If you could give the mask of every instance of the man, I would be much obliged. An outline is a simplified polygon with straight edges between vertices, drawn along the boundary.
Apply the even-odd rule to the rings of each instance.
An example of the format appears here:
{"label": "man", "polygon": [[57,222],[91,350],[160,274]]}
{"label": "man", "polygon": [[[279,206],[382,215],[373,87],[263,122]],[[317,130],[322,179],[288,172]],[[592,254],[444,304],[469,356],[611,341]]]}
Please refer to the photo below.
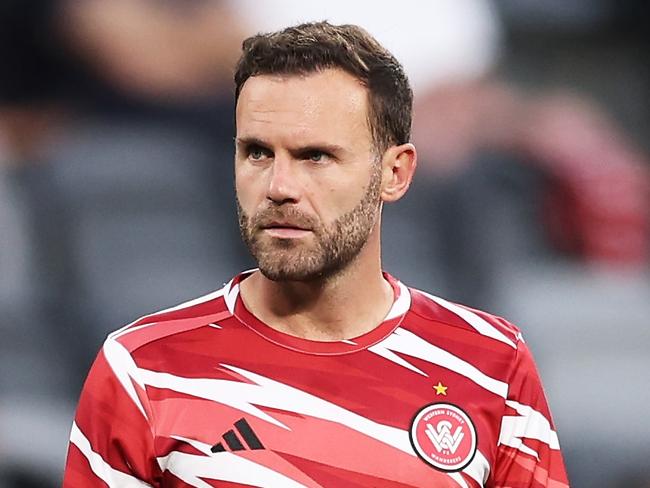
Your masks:
{"label": "man", "polygon": [[380,216],[383,203],[398,200],[408,190],[416,165],[416,150],[409,142],[412,94],[400,63],[359,27],[315,23],[247,39],[236,73],[237,121],[235,176],[242,236],[260,268],[241,274],[216,293],[143,318],[109,336],[89,375],[73,426],[64,487],[100,486],[419,487],[568,487],[556,434],[533,361],[517,329],[503,320],[408,288],[380,269]]}

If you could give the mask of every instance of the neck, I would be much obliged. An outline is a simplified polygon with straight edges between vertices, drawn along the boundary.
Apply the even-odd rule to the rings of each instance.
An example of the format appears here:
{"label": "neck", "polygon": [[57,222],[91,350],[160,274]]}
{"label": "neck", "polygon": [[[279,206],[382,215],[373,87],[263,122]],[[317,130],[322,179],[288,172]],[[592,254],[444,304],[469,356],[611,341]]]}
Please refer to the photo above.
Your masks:
{"label": "neck", "polygon": [[272,328],[291,335],[312,340],[330,341],[352,339],[372,330],[380,324],[389,311],[393,301],[393,290],[382,274],[377,240],[376,247],[369,241],[353,262],[334,276],[307,282],[285,281],[281,282],[269,280],[258,271],[242,282],[240,288],[241,296],[248,310]]}

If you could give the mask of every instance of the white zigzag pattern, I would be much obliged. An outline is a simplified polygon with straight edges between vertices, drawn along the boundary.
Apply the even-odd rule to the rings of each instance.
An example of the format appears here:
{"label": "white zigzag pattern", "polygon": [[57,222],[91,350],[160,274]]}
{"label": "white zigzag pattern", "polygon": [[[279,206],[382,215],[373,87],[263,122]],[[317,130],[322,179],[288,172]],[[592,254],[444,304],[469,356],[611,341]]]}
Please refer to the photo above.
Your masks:
{"label": "white zigzag pattern", "polygon": [[560,449],[557,433],[552,429],[549,420],[541,413],[535,410],[531,407],[509,399],[506,404],[517,411],[520,416],[505,416],[503,417],[499,440],[499,444],[509,446],[539,459],[538,453],[524,444],[522,439],[526,438],[538,440],[547,444],[551,449],[558,450]]}
{"label": "white zigzag pattern", "polygon": [[105,357],[109,365],[126,392],[143,416],[148,419],[147,415],[133,384],[134,381],[144,389],[144,384],[138,375],[139,369],[128,351],[123,345],[109,337],[104,344],[103,351]]}
{"label": "white zigzag pattern", "polygon": [[[302,391],[256,374],[232,366],[222,365],[257,383],[250,384],[226,380],[185,378],[138,368],[127,350],[117,342],[109,339],[105,345],[105,354],[108,362],[124,389],[143,416],[147,416],[133,385],[134,381],[143,388],[147,385],[173,390],[225,404],[278,426],[287,429],[285,425],[255,406],[256,405],[282,409],[340,423],[379,440],[414,456],[406,431],[376,423],[336,405]],[[489,473],[489,466],[486,459],[477,453],[475,459],[464,471],[478,481],[486,477],[483,473]],[[449,474],[460,486],[465,487],[465,482],[458,473]],[[396,347],[397,352],[406,352],[411,349]],[[386,356],[392,355],[401,359],[386,349]],[[372,347],[380,346],[386,341]]]}
{"label": "white zigzag pattern", "polygon": [[[160,388],[168,388],[175,391],[227,405],[283,428],[288,429],[281,422],[259,409],[256,405],[284,410],[339,423],[411,455],[415,456],[406,431],[393,427],[380,424],[320,398],[292,387],[243,369],[222,364],[222,366],[243,376],[256,384],[244,383],[230,380],[185,378],[169,374],[140,369],[138,375],[145,384]],[[449,473],[450,477],[456,481],[462,488],[469,488],[459,473]]]}
{"label": "white zigzag pattern", "polygon": [[471,311],[458,305],[441,298],[419,290],[424,295],[433,301],[452,312],[464,320],[481,334],[490,337],[506,344],[516,349],[516,344],[505,335],[484,319],[478,315]]}
{"label": "white zigzag pattern", "polygon": [[172,390],[224,404],[283,428],[288,429],[284,424],[261,410],[257,406],[275,408],[326,420],[344,425],[383,442],[404,452],[414,455],[407,433],[400,429],[380,424],[320,398],[292,387],[257,374],[234,366],[221,364],[221,366],[237,373],[255,383],[253,384],[221,379],[205,379],[185,378],[169,374],[140,369],[139,374],[144,383],[159,388],[168,388]]}
{"label": "white zigzag pattern", "polygon": [[[397,328],[392,334],[381,342],[369,348],[368,350],[398,364],[424,376],[428,375],[395,353],[397,352],[421,359],[433,364],[439,365],[463,375],[481,386],[505,398],[507,394],[508,385],[486,375],[473,366],[448,352],[429,343],[415,334],[403,328]],[[462,471],[482,486],[487,480],[490,471],[489,462],[481,452],[477,450],[475,457],[471,463]]]}
{"label": "white zigzag pattern", "polygon": [[116,470],[111,466],[97,453],[93,451],[90,442],[75,423],[73,423],[70,438],[70,442],[76,446],[87,460],[92,471],[96,475],[110,488],[152,488],[150,485],[126,473]]}
{"label": "white zigzag pattern", "polygon": [[[205,484],[199,477],[205,477],[223,481],[252,484],[256,486],[269,486],[270,481],[274,486],[285,487],[303,487],[305,486],[292,479],[263,466],[229,452],[220,452],[216,457],[211,451],[211,446],[199,441],[179,436],[171,436],[174,438],[185,442],[206,455],[213,457],[218,465],[212,470],[212,464],[207,464],[203,461],[198,461],[201,457],[175,451],[164,457],[158,458],[159,465],[166,467],[169,471],[187,483],[200,488],[211,488],[212,485]],[[321,486],[312,480],[312,487]],[[178,468],[186,468],[185,472]],[[188,469],[192,476],[187,474]]]}
{"label": "white zigzag pattern", "polygon": [[[131,325],[142,319],[138,319],[108,335],[103,347],[103,352],[109,365],[127,393],[143,416],[147,418],[146,412],[139,398],[133,385],[132,380],[144,388],[143,382],[138,378],[138,368],[127,349],[117,341],[118,338],[136,331],[153,326],[156,322],[149,323],[134,327]],[[188,301],[167,309],[162,310],[151,315],[178,310],[209,301],[224,295],[229,289],[232,281],[220,289],[198,298]],[[220,327],[216,324],[209,324],[218,328]]]}
{"label": "white zigzag pattern", "polygon": [[271,469],[240,456],[229,452],[224,452],[212,457],[200,456],[174,451],[168,455],[158,459],[159,465],[166,466],[169,471],[187,484],[199,488],[212,488],[212,485],[200,479],[203,478],[245,484],[253,486],[261,486],[273,488],[306,488],[306,486]]}
{"label": "white zigzag pattern", "polygon": [[410,331],[400,327],[384,340],[369,348],[370,351],[396,363],[426,376],[426,374],[411,364],[394,354],[395,352],[411,356],[448,369],[464,376],[483,388],[504,398],[507,398],[508,385],[485,374],[474,366],[443,349],[433,345]]}

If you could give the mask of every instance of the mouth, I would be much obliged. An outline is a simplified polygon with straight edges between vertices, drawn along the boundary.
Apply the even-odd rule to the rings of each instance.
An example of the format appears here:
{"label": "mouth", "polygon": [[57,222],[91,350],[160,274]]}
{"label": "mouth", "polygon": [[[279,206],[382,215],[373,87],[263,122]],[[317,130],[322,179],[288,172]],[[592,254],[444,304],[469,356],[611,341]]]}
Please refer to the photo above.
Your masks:
{"label": "mouth", "polygon": [[273,222],[261,226],[262,231],[267,235],[278,238],[287,239],[293,239],[303,237],[312,232],[311,229],[295,224],[288,222]]}

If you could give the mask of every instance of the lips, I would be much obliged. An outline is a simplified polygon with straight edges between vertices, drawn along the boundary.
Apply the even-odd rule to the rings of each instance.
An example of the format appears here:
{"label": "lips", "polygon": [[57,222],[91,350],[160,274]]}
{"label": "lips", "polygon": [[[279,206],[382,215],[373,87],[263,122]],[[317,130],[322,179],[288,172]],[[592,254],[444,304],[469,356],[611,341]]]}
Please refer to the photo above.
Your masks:
{"label": "lips", "polygon": [[285,240],[290,239],[297,239],[305,237],[310,234],[312,234],[310,230],[294,227],[288,227],[285,226],[281,227],[267,227],[262,230],[267,236],[271,237]]}
{"label": "lips", "polygon": [[290,222],[275,221],[270,223],[262,225],[261,226],[262,229],[285,229],[302,230],[306,231],[311,230],[308,227],[294,223]]}
{"label": "lips", "polygon": [[259,227],[264,234],[271,238],[280,239],[284,241],[297,239],[301,239],[312,233],[312,229],[303,223],[299,223],[292,220],[278,219],[264,222]]}

